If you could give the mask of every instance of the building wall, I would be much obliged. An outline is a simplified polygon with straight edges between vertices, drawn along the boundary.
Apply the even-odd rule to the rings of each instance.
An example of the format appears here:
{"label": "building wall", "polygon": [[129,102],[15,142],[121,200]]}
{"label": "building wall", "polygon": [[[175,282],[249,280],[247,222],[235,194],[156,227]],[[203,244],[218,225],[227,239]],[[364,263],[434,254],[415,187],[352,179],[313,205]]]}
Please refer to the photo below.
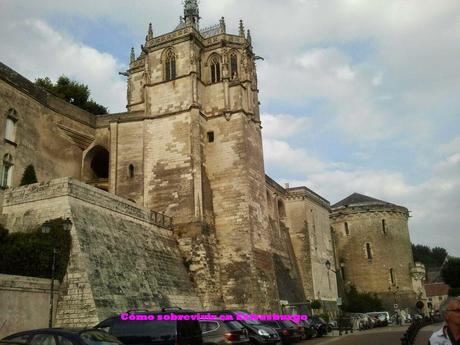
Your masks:
{"label": "building wall", "polygon": [[[344,281],[352,283],[361,291],[378,293],[387,305],[391,306],[395,303],[412,307],[415,303],[415,294],[412,283],[411,270],[414,265],[407,223],[408,219],[408,211],[402,207],[378,206],[365,205],[360,207],[354,207],[333,211],[331,218],[332,226],[336,235],[337,245],[338,261],[344,264]],[[366,243],[370,243],[372,259],[368,259]],[[390,269],[393,269],[394,282],[391,282]],[[381,220],[385,220],[385,231],[384,231]],[[346,233],[345,223],[347,223],[349,234]],[[390,286],[396,293],[389,291]]]}
{"label": "building wall", "polygon": [[[11,334],[22,331],[31,329],[48,328],[48,318],[50,306],[50,288],[51,280],[40,278],[0,274],[0,309],[2,312],[0,315],[0,338],[3,338]],[[55,291],[58,292],[59,288],[59,283],[55,280]]]}
{"label": "building wall", "polygon": [[[92,141],[95,135],[93,115],[49,94],[4,65],[0,63],[0,160],[8,153],[13,157],[12,186],[18,186],[26,167],[31,163],[34,167],[39,181],[45,181],[62,176],[80,178],[82,163],[82,152]],[[5,126],[7,115],[9,109],[14,109],[17,115],[15,142],[11,143],[5,140]]]}

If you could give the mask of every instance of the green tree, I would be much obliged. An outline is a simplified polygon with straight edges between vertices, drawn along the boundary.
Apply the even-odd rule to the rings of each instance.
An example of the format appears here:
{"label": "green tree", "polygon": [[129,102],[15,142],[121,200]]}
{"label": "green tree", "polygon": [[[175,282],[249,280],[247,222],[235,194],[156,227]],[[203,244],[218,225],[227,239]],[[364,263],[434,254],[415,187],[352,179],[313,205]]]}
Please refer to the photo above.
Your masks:
{"label": "green tree", "polygon": [[25,170],[21,179],[20,186],[28,185],[31,184],[36,183],[38,182],[35,171],[33,165],[28,165]]}
{"label": "green tree", "polygon": [[45,89],[51,93],[83,109],[96,115],[106,114],[108,113],[108,109],[89,98],[91,93],[87,85],[71,80],[62,74],[54,85],[48,77],[36,79],[35,84]]}
{"label": "green tree", "polygon": [[311,307],[314,311],[315,310],[321,309],[321,302],[318,300],[314,300],[313,302],[312,300]]}
{"label": "green tree", "polygon": [[448,261],[447,262],[443,267],[441,271],[441,274],[444,282],[449,285],[452,290],[456,290],[458,293],[458,289],[460,289],[460,258],[456,257],[449,257]]}
{"label": "green tree", "polygon": [[343,309],[344,311],[351,312],[363,313],[378,310],[383,310],[383,305],[381,300],[376,294],[370,293],[366,293],[358,292],[355,286],[351,284],[346,290],[346,304],[344,304]]}
{"label": "green tree", "polygon": [[413,253],[414,261],[423,263],[426,268],[430,268],[439,267],[443,264],[444,261],[447,256],[447,252],[444,248],[438,247],[434,247],[432,250],[430,247],[423,245],[416,245],[412,244],[412,249]]}

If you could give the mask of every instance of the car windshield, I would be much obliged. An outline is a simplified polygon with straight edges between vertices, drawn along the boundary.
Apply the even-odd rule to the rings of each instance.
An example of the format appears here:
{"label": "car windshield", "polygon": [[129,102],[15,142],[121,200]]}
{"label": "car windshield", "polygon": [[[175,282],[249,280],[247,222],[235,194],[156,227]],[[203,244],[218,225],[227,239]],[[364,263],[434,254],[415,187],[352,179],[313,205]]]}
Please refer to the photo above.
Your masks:
{"label": "car windshield", "polygon": [[86,344],[91,345],[108,345],[121,344],[121,342],[116,338],[115,337],[104,332],[99,330],[86,330],[81,332],[80,331],[80,336],[84,341]]}
{"label": "car windshield", "polygon": [[231,330],[240,330],[244,328],[244,326],[240,323],[237,321],[224,321],[224,324]]}
{"label": "car windshield", "polygon": [[249,318],[250,314],[244,311],[236,311],[236,313],[241,315],[245,318],[247,315],[248,319],[242,320],[242,322],[252,325],[262,325],[262,323],[260,321],[256,320],[250,320]]}
{"label": "car windshield", "polygon": [[148,336],[153,341],[162,341],[171,339],[176,336],[176,321],[167,321],[157,320],[153,322],[151,321],[122,321],[120,320],[114,324],[111,330],[111,334],[117,337],[127,337],[132,336],[137,337]]}
{"label": "car windshield", "polygon": [[284,327],[291,328],[297,325],[294,324],[294,323],[288,320],[281,320],[283,321],[279,321]]}

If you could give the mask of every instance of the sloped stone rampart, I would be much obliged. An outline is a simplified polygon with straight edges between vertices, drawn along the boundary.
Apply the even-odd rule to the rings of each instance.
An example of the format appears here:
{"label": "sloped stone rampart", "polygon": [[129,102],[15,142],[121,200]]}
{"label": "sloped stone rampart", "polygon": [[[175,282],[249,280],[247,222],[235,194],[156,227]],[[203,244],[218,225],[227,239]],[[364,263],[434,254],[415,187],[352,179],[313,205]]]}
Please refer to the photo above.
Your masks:
{"label": "sloped stone rampart", "polygon": [[16,231],[25,231],[35,228],[47,220],[60,217],[69,218],[72,222],[72,247],[70,260],[66,275],[62,283],[58,300],[56,326],[71,327],[93,326],[99,321],[115,313],[132,309],[155,309],[165,306],[179,306],[185,308],[200,308],[201,304],[186,269],[175,238],[171,230],[157,226],[151,216],[151,211],[141,208],[130,202],[72,179],[62,178],[45,183],[26,186],[9,190],[5,194],[3,213],[8,215],[7,222],[10,228]]}

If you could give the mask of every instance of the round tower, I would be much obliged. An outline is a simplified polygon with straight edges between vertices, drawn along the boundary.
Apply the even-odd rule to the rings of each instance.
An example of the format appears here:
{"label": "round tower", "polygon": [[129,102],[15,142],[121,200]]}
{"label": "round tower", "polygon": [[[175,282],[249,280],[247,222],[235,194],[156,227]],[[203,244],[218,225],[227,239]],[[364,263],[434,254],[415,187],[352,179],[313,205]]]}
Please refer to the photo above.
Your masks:
{"label": "round tower", "polygon": [[408,222],[409,212],[407,208],[359,194],[355,193],[332,206],[331,224],[335,239],[339,264],[346,284],[353,284],[359,291],[377,293],[384,303],[385,309],[389,311],[401,308],[415,309],[416,297],[413,286],[411,272],[415,268],[408,228]]}

